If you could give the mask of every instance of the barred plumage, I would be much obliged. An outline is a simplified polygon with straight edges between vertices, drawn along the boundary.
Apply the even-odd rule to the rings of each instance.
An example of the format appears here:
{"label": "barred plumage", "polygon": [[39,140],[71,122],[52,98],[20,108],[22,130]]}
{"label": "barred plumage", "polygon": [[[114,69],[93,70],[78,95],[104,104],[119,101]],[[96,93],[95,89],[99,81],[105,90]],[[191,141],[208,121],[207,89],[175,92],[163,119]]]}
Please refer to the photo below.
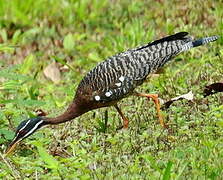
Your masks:
{"label": "barred plumage", "polygon": [[181,32],[176,34],[160,39],[142,46],[137,47],[118,54],[108,58],[104,61],[100,63],[92,70],[87,74],[81,82],[78,88],[77,94],[89,94],[91,101],[96,101],[101,103],[106,106],[109,101],[112,105],[113,100],[115,102],[131,94],[135,88],[143,83],[143,82],[150,73],[155,71],[161,67],[173,57],[182,52],[188,50],[193,47],[199,46],[207,43],[213,41],[217,40],[218,36],[203,38],[193,41],[187,32]]}
{"label": "barred plumage", "polygon": [[[107,106],[113,105],[123,119],[123,128],[127,128],[129,123],[128,119],[126,118],[117,104],[119,100],[133,93],[135,88],[140,85],[151,72],[155,71],[162,66],[172,58],[181,52],[188,50],[193,47],[199,46],[209,42],[217,40],[218,36],[203,38],[193,41],[191,37],[187,36],[189,34],[185,32],[181,32],[174,35],[169,36],[145,45],[132,49],[126,51],[110,57],[103,62],[99,64],[85,76],[79,85],[73,101],[64,113],[56,117],[51,118],[49,117],[42,117],[32,118],[22,122],[18,127],[14,138],[7,149],[5,154],[8,154],[15,148],[16,144],[32,134],[38,129],[46,125],[63,123],[71,120],[91,110]],[[164,122],[160,110],[160,106],[157,94],[148,94],[138,93],[134,93],[137,96],[152,98],[156,106],[157,113],[160,124],[165,128],[169,127]]]}

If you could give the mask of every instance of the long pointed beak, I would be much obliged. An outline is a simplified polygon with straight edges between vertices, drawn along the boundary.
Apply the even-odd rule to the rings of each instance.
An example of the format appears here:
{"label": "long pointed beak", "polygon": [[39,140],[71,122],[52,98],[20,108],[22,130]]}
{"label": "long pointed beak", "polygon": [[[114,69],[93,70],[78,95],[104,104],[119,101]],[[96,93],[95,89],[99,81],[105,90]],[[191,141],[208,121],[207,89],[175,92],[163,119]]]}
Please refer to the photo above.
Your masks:
{"label": "long pointed beak", "polygon": [[14,150],[16,146],[19,142],[20,141],[12,141],[6,150],[5,155],[6,156],[7,156]]}

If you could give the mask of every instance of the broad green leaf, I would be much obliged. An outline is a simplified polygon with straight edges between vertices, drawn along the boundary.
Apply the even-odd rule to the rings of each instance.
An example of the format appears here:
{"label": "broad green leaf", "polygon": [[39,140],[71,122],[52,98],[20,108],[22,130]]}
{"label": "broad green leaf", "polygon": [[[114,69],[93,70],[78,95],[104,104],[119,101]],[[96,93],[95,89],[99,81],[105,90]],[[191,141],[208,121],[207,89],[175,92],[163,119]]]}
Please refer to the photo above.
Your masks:
{"label": "broad green leaf", "polygon": [[67,66],[70,70],[75,71],[74,68],[67,63],[66,62],[65,60],[60,58],[56,56],[52,56],[53,59],[57,62],[58,62],[63,65]]}
{"label": "broad green leaf", "polygon": [[12,99],[8,100],[0,100],[0,103],[5,104],[10,103],[14,103],[19,105],[28,106],[41,106],[45,104],[45,102],[37,100],[33,100],[29,99],[31,100],[16,99]]}
{"label": "broad green leaf", "polygon": [[75,45],[73,35],[71,34],[67,34],[69,35],[66,35],[63,41],[63,43],[64,49],[69,51],[73,50]]}
{"label": "broad green leaf", "polygon": [[63,65],[67,65],[66,61],[65,60],[60,58],[56,56],[52,56],[53,59],[57,62],[58,62]]}
{"label": "broad green leaf", "polygon": [[30,55],[26,57],[20,69],[20,72],[24,74],[27,74],[32,67],[33,67],[35,56],[32,54],[30,54]]}
{"label": "broad green leaf", "polygon": [[37,148],[40,156],[42,160],[46,163],[48,168],[56,170],[60,169],[59,168],[59,162],[55,159],[49,154],[47,152],[43,147],[41,143],[36,141],[36,142],[33,143]]}
{"label": "broad green leaf", "polygon": [[15,47],[17,46],[8,45],[4,44],[0,44],[0,51],[8,51],[13,52]]}
{"label": "broad green leaf", "polygon": [[11,72],[14,70],[10,70],[10,69],[8,70],[0,70],[0,77],[3,77],[7,79],[15,80],[18,81],[16,80],[27,81],[32,79],[28,76],[24,75],[22,75],[17,73]]}
{"label": "broad green leaf", "polygon": [[170,180],[171,176],[171,168],[173,164],[171,161],[168,161],[164,174],[162,179],[165,180]]}
{"label": "broad green leaf", "polygon": [[21,83],[15,80],[10,80],[8,81],[7,81],[3,83],[2,82],[2,87],[0,84],[0,89],[9,90],[11,90],[9,89],[13,90],[17,89],[21,87]]}
{"label": "broad green leaf", "polygon": [[91,53],[89,53],[88,57],[90,60],[99,61],[100,59],[100,58],[97,53],[93,52]]}
{"label": "broad green leaf", "polygon": [[13,138],[14,134],[15,133],[11,133],[13,132],[5,129],[0,129],[0,136],[3,135],[7,140],[11,140]]}
{"label": "broad green leaf", "polygon": [[7,32],[6,29],[2,29],[0,32],[0,37],[2,38],[3,42],[6,42],[8,38],[7,36]]}
{"label": "broad green leaf", "polygon": [[20,29],[16,31],[15,32],[13,35],[12,40],[13,44],[16,44],[19,40],[20,34],[21,36],[21,30]]}

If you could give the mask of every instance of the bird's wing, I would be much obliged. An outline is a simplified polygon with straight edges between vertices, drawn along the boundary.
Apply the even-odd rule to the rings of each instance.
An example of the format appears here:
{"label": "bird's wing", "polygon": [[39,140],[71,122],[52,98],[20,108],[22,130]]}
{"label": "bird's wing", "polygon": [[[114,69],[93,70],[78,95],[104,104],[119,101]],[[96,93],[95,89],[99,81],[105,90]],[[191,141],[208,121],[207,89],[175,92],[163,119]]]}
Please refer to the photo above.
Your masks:
{"label": "bird's wing", "polygon": [[189,49],[193,47],[199,46],[207,43],[213,41],[217,40],[218,36],[203,38],[193,41],[187,32],[180,32],[173,35],[165,37],[142,46],[137,47],[118,54],[111,57],[99,64],[91,71],[87,74],[79,85],[78,90],[79,94],[86,94],[91,97],[96,101],[106,101],[118,100],[126,96],[131,93],[134,89],[136,87],[142,83],[150,73],[156,71],[166,63],[173,57],[180,53]]}
{"label": "bird's wing", "polygon": [[184,37],[188,33],[180,33],[153,42],[146,45],[123,52],[113,56],[107,59],[99,64],[91,71],[87,75],[84,80],[86,84],[91,84],[92,92],[93,92],[92,97],[95,101],[101,101],[106,102],[120,99],[126,96],[132,92],[137,86],[141,84],[150,73],[156,70],[160,67],[173,56],[177,54],[183,42],[188,40]]}
{"label": "bird's wing", "polygon": [[125,97],[131,93],[133,91],[134,87],[133,80],[129,78],[126,76],[120,76],[119,79],[110,84],[105,88],[99,89],[95,91],[94,90],[94,95],[93,97],[95,101],[100,101],[107,102],[119,100]]}
{"label": "bird's wing", "polygon": [[105,61],[99,64],[91,71],[88,74],[84,79],[88,82],[91,86],[92,92],[92,96],[95,101],[100,101],[107,102],[121,99],[131,93],[135,86],[134,87],[134,82],[132,78],[128,75],[129,64],[128,60],[124,57],[118,56],[112,56]]}
{"label": "bird's wing", "polygon": [[120,53],[120,55],[125,56],[130,56],[129,61],[129,69],[128,73],[131,78],[136,81],[139,81],[139,83],[146,78],[146,76],[152,72],[156,71],[172,58],[182,51],[182,49],[183,45],[190,41],[191,41],[191,37],[185,32],[182,32],[169,36],[163,38],[139,47],[132,49],[129,50],[123,53]]}

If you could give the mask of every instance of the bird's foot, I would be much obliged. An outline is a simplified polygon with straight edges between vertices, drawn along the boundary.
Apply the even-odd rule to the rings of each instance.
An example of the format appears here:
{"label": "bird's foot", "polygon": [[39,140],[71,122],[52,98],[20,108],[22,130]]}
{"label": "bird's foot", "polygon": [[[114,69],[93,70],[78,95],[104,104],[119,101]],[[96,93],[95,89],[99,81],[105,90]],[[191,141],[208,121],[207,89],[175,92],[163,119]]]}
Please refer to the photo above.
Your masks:
{"label": "bird's foot", "polygon": [[145,97],[149,99],[151,98],[154,102],[156,107],[157,114],[159,121],[159,122],[163,128],[167,128],[168,130],[168,125],[164,123],[163,117],[161,113],[160,107],[160,103],[158,98],[158,94],[150,94],[136,93],[136,97],[137,96]]}

